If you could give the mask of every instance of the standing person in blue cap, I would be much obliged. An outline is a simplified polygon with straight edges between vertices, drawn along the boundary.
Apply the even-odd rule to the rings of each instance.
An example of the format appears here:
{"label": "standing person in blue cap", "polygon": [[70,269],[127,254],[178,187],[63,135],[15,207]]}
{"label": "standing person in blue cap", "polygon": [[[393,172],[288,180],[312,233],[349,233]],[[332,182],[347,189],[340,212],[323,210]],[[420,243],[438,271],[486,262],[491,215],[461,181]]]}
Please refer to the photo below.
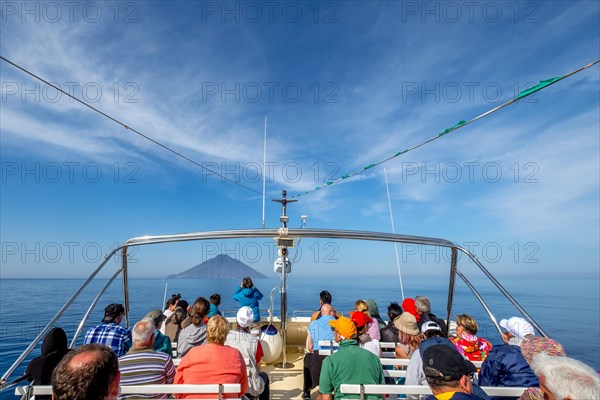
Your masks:
{"label": "standing person in blue cap", "polygon": [[245,277],[242,282],[239,289],[238,287],[234,294],[233,299],[240,302],[240,306],[247,306],[251,308],[253,312],[254,316],[254,322],[260,322],[259,300],[263,299],[263,294],[255,287],[251,278],[249,277]]}

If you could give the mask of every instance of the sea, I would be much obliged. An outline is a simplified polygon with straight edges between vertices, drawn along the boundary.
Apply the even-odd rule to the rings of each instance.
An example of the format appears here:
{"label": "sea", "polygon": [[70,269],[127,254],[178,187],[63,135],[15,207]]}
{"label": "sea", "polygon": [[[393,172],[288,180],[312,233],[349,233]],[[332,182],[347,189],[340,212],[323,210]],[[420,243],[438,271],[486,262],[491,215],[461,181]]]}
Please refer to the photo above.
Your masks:
{"label": "sea", "polygon": [[[588,279],[574,278],[500,278],[501,283],[549,336],[562,344],[569,355],[600,371],[600,283],[597,277]],[[0,373],[4,374],[23,351],[62,306],[82,284],[83,279],[1,279],[0,284]],[[303,277],[290,274],[286,284],[288,316],[308,316],[318,308],[320,290],[330,290],[336,310],[347,315],[357,299],[373,299],[377,302],[380,314],[385,320],[387,307],[393,301],[401,303],[402,295],[398,277]],[[176,292],[191,303],[199,296],[209,297],[212,293],[220,293],[222,300],[221,309],[225,316],[235,316],[237,305],[232,296],[241,281],[192,279],[180,280],[150,279],[131,279],[129,283],[130,303],[130,320],[132,325],[152,309],[163,307],[165,295],[169,297]],[[483,307],[462,282],[457,281],[452,310],[453,319],[459,313],[472,315],[479,324],[478,336],[486,338],[494,344],[500,344],[500,337]],[[448,298],[448,279],[444,278],[404,277],[402,285],[406,297],[424,295],[430,298],[433,314],[446,319],[446,306]],[[79,322],[107,280],[99,279],[91,283],[55,325],[64,328],[71,342]],[[498,321],[519,314],[515,307],[487,280],[471,280],[473,284]],[[101,297],[76,343],[81,344],[85,330],[101,322],[106,304],[123,302],[122,280],[116,280]],[[280,279],[255,279],[255,285],[264,295],[260,305],[263,318],[268,315],[267,309],[273,309],[276,316],[280,314]],[[41,342],[11,377],[15,378],[22,375],[27,363],[40,353]],[[13,390],[0,393],[0,399],[14,399]]]}

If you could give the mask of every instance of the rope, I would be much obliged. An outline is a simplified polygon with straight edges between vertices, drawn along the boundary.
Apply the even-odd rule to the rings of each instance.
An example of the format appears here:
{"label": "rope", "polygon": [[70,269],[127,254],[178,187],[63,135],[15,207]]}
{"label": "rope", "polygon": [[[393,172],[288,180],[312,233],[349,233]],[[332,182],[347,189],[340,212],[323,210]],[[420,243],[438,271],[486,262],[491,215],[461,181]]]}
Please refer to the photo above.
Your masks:
{"label": "rope", "polygon": [[[71,98],[79,103],[132,132],[160,147],[204,170],[220,177],[226,181],[232,183],[245,189],[253,192],[262,196],[263,193],[254,189],[239,183],[219,173],[208,168],[192,159],[169,147],[133,128],[121,121],[109,115],[104,112],[60,88],[30,71],[5,58],[4,56],[0,55],[0,59],[49,86]],[[273,198],[271,195],[267,197]]]}
{"label": "rope", "polygon": [[[395,233],[395,228],[390,196],[389,187],[387,176],[386,168],[384,166],[384,172],[386,187],[388,203],[390,215],[392,229],[392,233],[396,234]],[[396,260],[397,267],[402,298],[404,301],[405,297],[403,287],[403,283],[400,264],[399,260],[399,256],[397,248],[397,243],[394,241],[394,245]]]}
{"label": "rope", "polygon": [[293,199],[339,183],[368,170],[409,152],[417,149],[427,144],[443,137],[450,133],[455,131],[468,125],[516,102],[519,100],[580,72],[600,62],[600,59],[589,64],[563,76],[540,81],[537,85],[522,91],[515,98],[500,105],[468,121],[461,120],[455,125],[447,129],[433,137],[418,144],[396,153],[380,161],[368,165],[358,170],[344,175],[337,179],[330,181],[318,186],[311,190],[289,196]]}

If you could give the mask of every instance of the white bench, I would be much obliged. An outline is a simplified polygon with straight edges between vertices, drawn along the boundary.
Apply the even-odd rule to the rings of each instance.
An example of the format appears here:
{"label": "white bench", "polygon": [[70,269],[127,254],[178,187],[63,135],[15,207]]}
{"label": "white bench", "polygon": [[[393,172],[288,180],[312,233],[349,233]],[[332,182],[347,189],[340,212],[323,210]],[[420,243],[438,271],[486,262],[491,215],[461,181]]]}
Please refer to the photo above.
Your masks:
{"label": "white bench", "polygon": [[[427,386],[401,385],[371,385],[349,384],[342,384],[340,387],[340,391],[344,394],[357,394],[361,395],[361,399],[364,399],[364,396],[370,394],[389,395],[410,394],[419,395],[432,394],[431,389]],[[487,386],[481,387],[489,396],[503,396],[519,398],[527,388],[525,387],[492,387]]]}
{"label": "white bench", "polygon": [[389,378],[401,378],[406,377],[407,370],[388,370],[384,369],[383,371],[384,377]]}
{"label": "white bench", "polygon": [[[224,394],[239,394],[241,388],[241,384],[164,384],[160,385],[140,385],[120,386],[120,394],[181,394],[185,393],[202,394],[214,394],[216,399],[221,400]],[[48,385],[39,386],[20,386],[15,389],[15,395],[19,396],[23,396],[22,399],[29,399],[31,395],[52,395],[52,387]]]}
{"label": "white bench", "polygon": [[336,342],[332,340],[322,340],[318,342],[318,344],[320,348],[321,349],[317,350],[319,355],[323,355],[326,356],[330,355],[339,349],[339,342]]}
{"label": "white bench", "polygon": [[[395,359],[395,352],[394,350],[397,344],[398,343],[392,342],[380,342],[380,346],[382,353],[381,361],[383,365],[408,365],[408,359],[403,360],[401,359]],[[477,368],[481,368],[482,361],[471,361]],[[384,362],[384,359],[394,359],[397,363],[391,363],[391,364]],[[384,351],[384,349],[392,349],[392,351]]]}
{"label": "white bench", "polygon": [[[409,359],[395,359],[395,351],[384,351],[384,349],[395,349],[397,343],[391,342],[380,342],[380,346],[382,353],[382,357],[380,357],[381,365],[408,366]],[[339,349],[339,343],[334,341],[319,341],[320,350],[318,350],[319,354],[327,356],[331,354]],[[477,368],[481,368],[482,362],[480,361],[473,361],[473,363]]]}
{"label": "white bench", "polygon": [[[407,366],[410,360],[408,359],[385,358],[380,358],[380,361],[382,365],[403,366]],[[481,368],[482,362],[480,361],[472,361],[472,362],[477,368]]]}
{"label": "white bench", "polygon": [[171,355],[173,359],[177,358],[178,356],[177,346],[177,342],[171,342],[172,349],[172,353]]}
{"label": "white bench", "polygon": [[380,342],[381,356],[381,358],[395,358],[396,356],[395,351],[396,345],[397,347],[397,342]]}

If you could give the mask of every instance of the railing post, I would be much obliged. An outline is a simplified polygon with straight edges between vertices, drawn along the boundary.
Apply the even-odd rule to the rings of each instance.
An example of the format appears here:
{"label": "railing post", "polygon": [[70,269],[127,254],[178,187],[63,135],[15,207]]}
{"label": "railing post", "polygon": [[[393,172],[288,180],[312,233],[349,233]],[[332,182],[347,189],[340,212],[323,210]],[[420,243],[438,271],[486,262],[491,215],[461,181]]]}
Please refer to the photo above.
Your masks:
{"label": "railing post", "polygon": [[128,274],[127,253],[128,247],[123,245],[122,252],[122,266],[121,268],[123,272],[122,278],[123,278],[124,306],[125,312],[126,328],[130,329],[129,310],[129,304],[128,281]]}
{"label": "railing post", "polygon": [[517,309],[533,326],[536,329],[546,338],[550,337],[546,333],[537,323],[520,305],[510,294],[495,278],[481,263],[478,259],[465,249],[458,247],[463,253],[467,254],[470,258],[488,278],[500,291]]}
{"label": "railing post", "polygon": [[23,396],[22,400],[29,400],[32,398],[33,394],[33,382],[32,384],[26,387],[24,397]]}
{"label": "railing post", "polygon": [[451,247],[451,263],[449,285],[448,297],[447,308],[447,330],[446,335],[449,335],[450,325],[451,321],[451,317],[454,292],[457,267],[457,263],[458,253],[455,247]]}
{"label": "railing post", "polygon": [[121,272],[119,268],[100,291],[89,307],[84,316],[80,322],[76,331],[73,337],[69,348],[73,349],[82,330],[89,317],[96,306],[101,297],[108,288],[116,278]]}
{"label": "railing post", "polygon": [[12,374],[31,352],[45,335],[50,331],[52,326],[63,314],[78,297],[81,293],[102,269],[110,259],[119,249],[119,248],[113,250],[97,268],[71,297],[48,323],[17,359],[0,379],[0,389],[2,389],[7,380]]}
{"label": "railing post", "polygon": [[495,317],[488,306],[475,288],[465,276],[458,270],[456,270],[456,273],[463,281],[466,284],[483,307],[486,312],[500,335],[503,333]]}

